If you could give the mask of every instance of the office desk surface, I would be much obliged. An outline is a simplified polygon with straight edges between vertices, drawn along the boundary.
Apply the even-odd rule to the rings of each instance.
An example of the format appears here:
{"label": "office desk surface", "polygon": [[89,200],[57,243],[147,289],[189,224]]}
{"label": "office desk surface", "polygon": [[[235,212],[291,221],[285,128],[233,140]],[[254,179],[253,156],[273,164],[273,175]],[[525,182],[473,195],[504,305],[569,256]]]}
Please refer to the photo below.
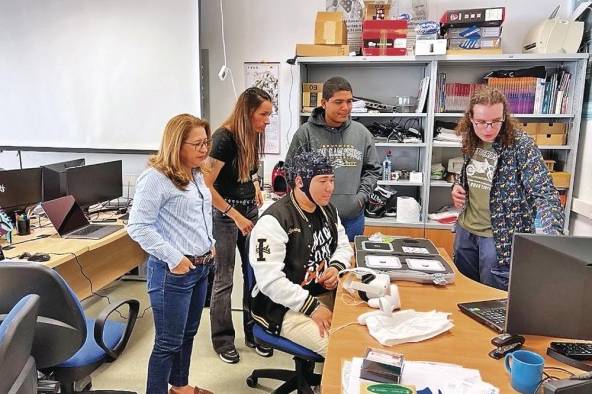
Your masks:
{"label": "office desk surface", "polygon": [[[404,354],[405,360],[453,363],[465,367],[479,369],[482,379],[498,387],[502,393],[513,392],[503,364],[503,360],[494,360],[487,355],[494,347],[490,342],[496,333],[465,315],[457,307],[457,303],[507,297],[506,292],[491,288],[470,280],[456,271],[455,283],[445,287],[439,287],[399,281],[397,283],[401,299],[402,309],[414,309],[418,311],[429,311],[434,310],[451,313],[454,326],[451,330],[434,338],[422,342],[404,344],[387,347],[381,345],[369,335],[366,327],[356,324],[337,331],[330,336],[328,351],[324,366],[321,386],[322,393],[329,394],[341,393],[341,363],[354,357],[362,357],[368,347],[377,347]],[[356,306],[345,304],[352,301],[340,285],[338,290],[333,314],[332,329],[357,321],[359,314],[373,310],[364,304]],[[547,346],[553,338],[527,335],[524,349],[534,351],[545,356],[545,366],[555,366],[574,371],[573,369],[552,359],[545,355]],[[443,249],[439,249],[442,256],[451,264],[450,258]],[[566,376],[558,371],[557,376]]]}
{"label": "office desk surface", "polygon": [[[83,299],[92,294],[89,279],[92,283],[92,291],[96,291],[106,286],[136,267],[145,260],[146,254],[128,235],[125,227],[99,240],[67,239],[61,238],[55,231],[51,225],[33,231],[31,235],[15,237],[14,241],[15,245],[13,249],[3,251],[8,258],[15,258],[25,252],[32,254],[37,253],[43,253],[50,254],[50,261],[40,263],[56,270],[67,281],[79,298]],[[36,238],[41,234],[48,234],[47,238]],[[28,242],[18,243],[29,240]]]}

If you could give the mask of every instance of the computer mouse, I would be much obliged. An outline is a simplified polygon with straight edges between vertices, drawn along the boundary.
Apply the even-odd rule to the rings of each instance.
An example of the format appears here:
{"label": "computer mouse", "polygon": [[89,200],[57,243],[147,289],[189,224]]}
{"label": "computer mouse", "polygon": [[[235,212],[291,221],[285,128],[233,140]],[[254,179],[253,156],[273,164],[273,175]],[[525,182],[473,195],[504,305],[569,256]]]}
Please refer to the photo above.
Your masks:
{"label": "computer mouse", "polygon": [[28,258],[28,261],[43,262],[49,261],[51,257],[50,256],[49,254],[40,253],[36,253]]}

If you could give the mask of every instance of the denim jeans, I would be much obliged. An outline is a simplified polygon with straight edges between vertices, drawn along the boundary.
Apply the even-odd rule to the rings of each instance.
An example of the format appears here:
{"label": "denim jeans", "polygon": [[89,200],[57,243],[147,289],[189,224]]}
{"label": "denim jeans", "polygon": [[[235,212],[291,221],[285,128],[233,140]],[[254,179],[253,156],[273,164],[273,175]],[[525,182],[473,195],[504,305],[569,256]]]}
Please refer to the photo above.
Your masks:
{"label": "denim jeans", "polygon": [[345,229],[347,235],[350,242],[353,242],[356,235],[361,235],[364,233],[365,221],[364,211],[362,210],[359,216],[353,218],[347,219],[341,219],[341,222]]}
{"label": "denim jeans", "polygon": [[472,234],[457,223],[454,245],[454,262],[460,272],[469,278],[495,288],[507,290],[509,277],[509,267],[499,265],[493,237],[485,237]]}
{"label": "denim jeans", "polygon": [[[243,327],[245,335],[245,340],[253,342],[252,327],[254,323],[251,313],[251,301],[249,285],[249,275],[253,276],[248,257],[248,236],[243,236],[233,220],[229,217],[223,215],[215,208],[213,214],[213,235],[216,241],[215,274],[210,304],[211,333],[214,350],[218,353],[234,348],[235,331],[232,320],[231,309],[231,296],[233,285],[233,276],[235,261],[235,248],[238,247],[243,275]],[[245,207],[238,205],[234,207],[245,217],[255,223],[258,217],[258,210],[256,206]]]}
{"label": "denim jeans", "polygon": [[212,263],[199,265],[194,269],[185,274],[181,275],[171,273],[166,263],[150,255],[147,264],[147,286],[154,317],[155,331],[155,343],[149,360],[147,384],[147,394],[167,394],[169,384],[176,386],[183,386],[188,384],[188,376],[194,337],[197,332],[203,308],[207,286],[207,277]]}

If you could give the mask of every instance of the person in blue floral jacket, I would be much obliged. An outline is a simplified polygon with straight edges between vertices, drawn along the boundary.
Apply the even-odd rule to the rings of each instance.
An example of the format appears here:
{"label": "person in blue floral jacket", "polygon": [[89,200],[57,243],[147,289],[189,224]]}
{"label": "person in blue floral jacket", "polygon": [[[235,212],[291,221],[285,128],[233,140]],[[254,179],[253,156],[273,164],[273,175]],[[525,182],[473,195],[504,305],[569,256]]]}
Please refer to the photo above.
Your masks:
{"label": "person in blue floral jacket", "polygon": [[554,186],[542,156],[534,141],[517,127],[517,123],[511,116],[506,98],[499,90],[487,87],[477,91],[471,96],[469,109],[459,123],[457,129],[462,137],[462,149],[465,160],[461,173],[451,191],[454,206],[462,209],[457,222],[454,246],[454,261],[461,273],[472,279],[493,287],[507,290],[513,233],[533,233],[535,229],[534,222],[537,213],[541,220],[543,232],[547,234],[561,234],[563,230],[564,216],[557,191]]}

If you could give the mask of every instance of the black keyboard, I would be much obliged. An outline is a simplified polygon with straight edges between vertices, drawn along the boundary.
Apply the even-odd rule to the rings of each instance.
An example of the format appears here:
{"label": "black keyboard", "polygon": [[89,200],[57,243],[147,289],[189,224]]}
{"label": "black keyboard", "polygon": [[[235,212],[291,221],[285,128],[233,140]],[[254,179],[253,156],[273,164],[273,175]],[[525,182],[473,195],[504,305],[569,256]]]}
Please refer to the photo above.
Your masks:
{"label": "black keyboard", "polygon": [[573,359],[584,360],[592,360],[592,343],[586,343],[578,342],[574,343],[568,342],[551,342],[550,347],[557,352]]}
{"label": "black keyboard", "polygon": [[499,307],[501,308],[496,308],[482,309],[476,312],[475,313],[481,316],[485,319],[489,321],[502,328],[505,326],[506,310],[507,309]]}
{"label": "black keyboard", "polygon": [[91,224],[90,225],[75,231],[69,234],[70,235],[78,236],[81,235],[88,235],[95,232],[99,230],[104,226]]}

